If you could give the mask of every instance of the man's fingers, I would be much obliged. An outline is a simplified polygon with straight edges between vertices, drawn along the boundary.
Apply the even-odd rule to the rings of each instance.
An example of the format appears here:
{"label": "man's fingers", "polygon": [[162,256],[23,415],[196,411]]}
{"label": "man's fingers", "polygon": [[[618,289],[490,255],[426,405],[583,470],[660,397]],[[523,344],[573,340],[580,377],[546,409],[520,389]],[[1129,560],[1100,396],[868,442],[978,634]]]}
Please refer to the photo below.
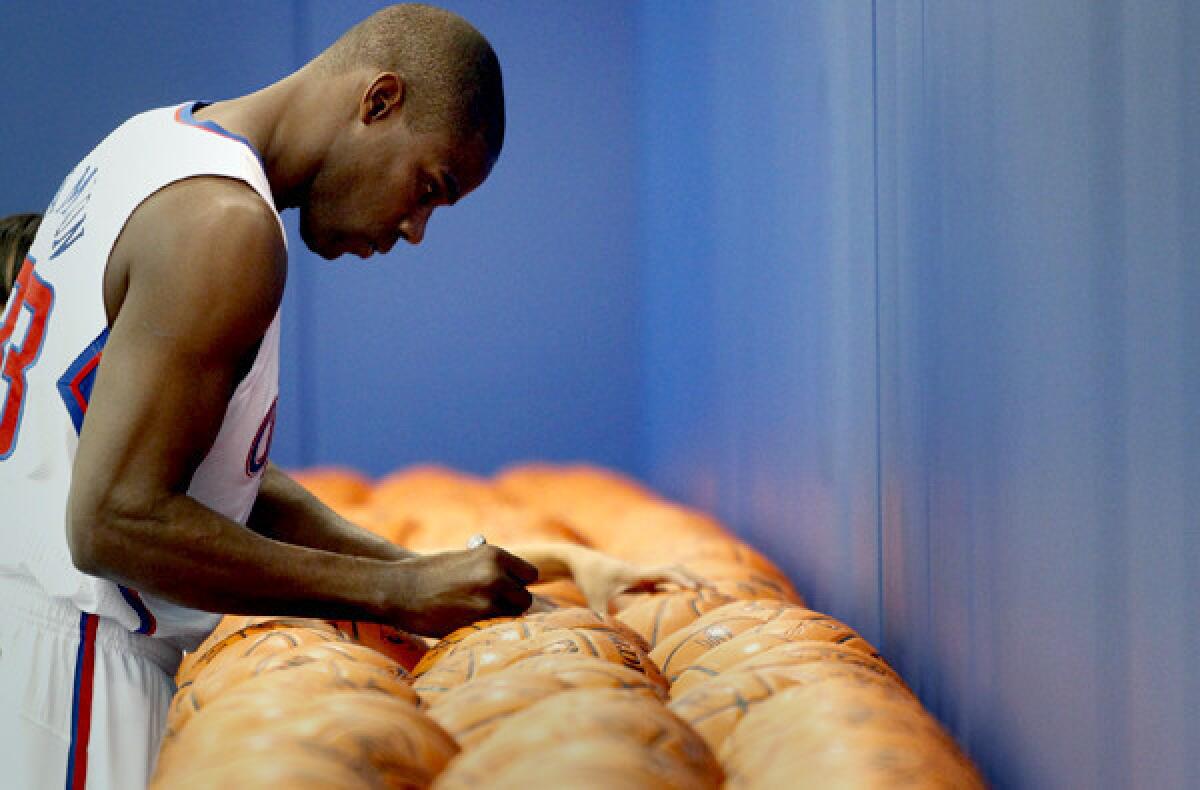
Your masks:
{"label": "man's fingers", "polygon": [[498,588],[496,600],[497,606],[507,614],[520,614],[526,612],[530,607],[533,601],[533,594],[522,585],[510,580],[505,580]]}
{"label": "man's fingers", "polygon": [[497,561],[500,566],[522,584],[531,584],[537,581],[539,574],[537,568],[523,559],[502,549],[497,548]]}

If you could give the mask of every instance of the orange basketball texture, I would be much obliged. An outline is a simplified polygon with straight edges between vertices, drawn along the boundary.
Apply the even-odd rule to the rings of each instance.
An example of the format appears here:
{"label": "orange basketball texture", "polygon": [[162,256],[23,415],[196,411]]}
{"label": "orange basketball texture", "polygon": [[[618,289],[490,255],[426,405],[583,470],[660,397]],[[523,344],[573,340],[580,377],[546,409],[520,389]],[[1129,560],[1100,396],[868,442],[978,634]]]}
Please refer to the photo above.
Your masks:
{"label": "orange basketball texture", "polygon": [[185,656],[176,675],[178,687],[194,680],[202,672],[209,671],[227,662],[254,655],[261,656],[302,645],[323,642],[345,642],[349,639],[325,621],[294,618],[265,618],[259,622],[253,618],[249,624],[227,633],[220,627],[195,651]]}
{"label": "orange basketball texture", "polygon": [[732,538],[703,538],[690,541],[678,547],[673,557],[676,562],[683,562],[705,560],[720,560],[728,563],[750,568],[769,576],[787,578],[783,571],[763,553],[757,550],[744,541]]}
{"label": "orange basketball texture", "polygon": [[735,601],[709,611],[686,626],[675,631],[657,644],[650,655],[668,678],[672,679],[704,653],[746,631],[768,622],[793,622],[824,616],[800,606],[773,600]]}
{"label": "orange basketball texture", "polygon": [[642,636],[651,648],[655,647],[661,640],[710,611],[733,601],[730,597],[707,588],[696,590],[675,591],[642,595],[638,601],[620,610],[615,618]]}
{"label": "orange basketball texture", "polygon": [[495,478],[496,487],[511,499],[531,505],[541,511],[562,520],[578,532],[593,545],[603,549],[606,536],[611,535],[611,523],[622,512],[632,505],[658,500],[654,494],[631,479],[610,471],[585,465],[554,466],[541,464],[530,464],[507,469]]}
{"label": "orange basketball texture", "polygon": [[[319,642],[269,654],[253,660],[245,659],[214,664],[178,689],[169,711],[167,728],[178,732],[193,714],[250,679],[276,672],[285,672],[300,685],[353,688],[361,685],[386,690],[415,704],[416,696],[408,684],[406,671],[392,660],[372,649],[353,643]],[[300,676],[325,676],[325,682]]]}
{"label": "orange basketball texture", "polygon": [[798,664],[806,664],[816,660],[861,665],[880,675],[889,679],[892,683],[911,694],[905,682],[882,657],[847,645],[813,641],[789,642],[772,647],[738,665],[738,669],[748,669],[786,667]]}
{"label": "orange basketball texture", "polygon": [[440,696],[457,686],[477,678],[492,674],[525,659],[543,655],[576,654],[599,658],[641,672],[665,695],[667,685],[656,667],[639,647],[616,631],[602,628],[563,628],[544,631],[530,639],[504,643],[484,644],[463,651],[441,662],[414,681],[414,687],[426,705],[435,705]]}
{"label": "orange basketball texture", "polygon": [[679,565],[694,575],[704,580],[717,591],[739,600],[771,599],[803,605],[803,600],[789,580],[781,574],[773,574],[754,567],[740,564],[734,561],[717,558],[700,558],[680,561]]}
{"label": "orange basketball texture", "polygon": [[290,477],[327,505],[333,508],[359,504],[366,502],[372,491],[370,480],[357,471],[342,467],[315,467],[307,469],[287,472]]}
{"label": "orange basketball texture", "polygon": [[570,506],[581,500],[607,496],[623,496],[632,501],[658,499],[652,491],[631,478],[611,470],[586,464],[562,464],[528,463],[508,467],[495,476],[493,481],[498,488],[516,498],[545,506],[551,511]]}
{"label": "orange basketball texture", "polygon": [[512,665],[501,672],[496,676],[510,676],[533,675],[541,677],[554,677],[568,688],[615,688],[631,690],[645,690],[664,700],[662,685],[653,677],[644,672],[609,661],[576,654],[566,653],[532,657]]}
{"label": "orange basketball texture", "polygon": [[661,689],[640,672],[602,660],[571,654],[532,657],[491,675],[473,680],[451,690],[439,698],[429,709],[429,715],[451,733],[464,749],[470,748],[488,736],[508,717],[556,693],[575,688],[612,688],[639,691],[661,698]]}
{"label": "orange basketball texture", "polygon": [[507,718],[554,694],[564,691],[566,686],[554,676],[537,677],[526,674],[511,675],[505,671],[455,687],[437,698],[428,709],[428,714],[453,736],[463,749],[470,749],[488,736]]}
{"label": "orange basketball texture", "polygon": [[356,525],[397,545],[404,545],[417,524],[402,514],[392,513],[386,508],[370,503],[364,503],[345,506],[337,506],[332,508],[338,515]]}
{"label": "orange basketball texture", "polygon": [[233,752],[221,759],[190,767],[185,771],[158,772],[148,787],[152,790],[225,790],[229,788],[260,790],[283,788],[290,790],[378,790],[381,781],[376,772],[368,766],[349,766],[339,759],[309,745],[289,742],[282,745],[276,753],[265,759],[262,755]]}
{"label": "orange basketball texture", "polygon": [[883,694],[877,687],[865,686],[846,678],[832,677],[818,683],[794,687],[773,697],[747,714],[722,746],[722,761],[730,772],[730,787],[772,787],[783,781],[794,787],[843,786],[983,788],[979,773],[943,729],[914,699]]}
{"label": "orange basketball texture", "polygon": [[462,753],[439,779],[438,787],[447,788],[486,786],[487,779],[522,754],[539,753],[544,756],[566,743],[593,737],[612,737],[647,747],[703,776],[721,777],[721,769],[714,756],[702,740],[652,696],[627,690],[601,689],[580,689],[556,694],[508,718],[488,737],[469,751]]}
{"label": "orange basketball texture", "polygon": [[347,764],[369,763],[381,774],[387,787],[427,787],[460,750],[453,738],[438,724],[412,704],[385,695],[354,691],[337,691],[315,699],[304,715],[295,717],[280,728],[280,733],[302,743],[319,744],[322,749],[339,752]]}
{"label": "orange basketball texture", "polygon": [[732,534],[719,522],[708,514],[679,505],[661,501],[642,501],[630,504],[597,526],[597,534],[588,533],[598,548],[628,560],[640,562],[660,562],[665,557],[674,558],[681,548],[693,542],[711,540],[734,540]]}
{"label": "orange basketball texture", "polygon": [[[224,615],[212,632],[195,649],[184,654],[176,674],[176,684],[181,684],[191,679],[201,667],[211,661],[221,649],[244,639],[248,635],[261,633],[279,628],[324,628],[332,630],[332,626],[322,620],[293,617],[274,616]],[[242,631],[246,632],[234,637]]]}
{"label": "orange basketball texture", "polygon": [[[175,774],[177,765],[189,765],[196,754],[210,754],[229,749],[230,733],[240,740],[238,749],[249,750],[254,739],[266,739],[272,747],[279,742],[271,733],[291,718],[310,701],[297,694],[278,693],[278,689],[268,689],[263,693],[240,694],[231,693],[215,700],[192,716],[190,723],[177,733],[167,733],[162,742],[152,784],[156,784],[164,777]],[[197,726],[204,721],[206,726]]]}
{"label": "orange basketball texture", "polygon": [[[239,756],[256,755],[261,761],[274,761],[295,746],[329,755],[345,766],[371,768],[361,773],[376,777],[372,786],[401,787],[426,787],[458,750],[452,738],[411,703],[371,691],[334,691],[301,701],[285,702],[239,694],[218,701],[198,715],[193,723],[174,740],[158,773],[159,784],[170,787],[169,777],[185,776],[234,754]],[[263,716],[260,707],[282,710],[283,715]]]}
{"label": "orange basketball texture", "polygon": [[779,619],[755,626],[697,657],[692,663],[671,675],[671,697],[678,697],[703,681],[735,667],[777,646],[792,642],[830,642],[854,649],[882,662],[882,658],[876,650],[847,626],[832,618],[814,612],[812,618],[799,620]]}
{"label": "orange basketball texture", "polygon": [[720,775],[701,771],[641,744],[615,736],[598,735],[571,741],[545,752],[529,751],[516,756],[488,780],[487,787],[497,790],[527,790],[532,787],[570,788],[574,790],[715,790],[721,786]]}
{"label": "orange basketball texture", "polygon": [[477,633],[488,629],[497,624],[513,621],[515,618],[502,617],[504,618],[492,618],[475,622],[459,628],[439,640],[431,646],[421,660],[412,671],[413,677],[419,677],[456,649],[460,643]]}
{"label": "orange basketball texture", "polygon": [[416,465],[397,470],[380,479],[375,485],[369,498],[372,503],[387,506],[395,506],[401,509],[415,504],[453,500],[462,501],[489,502],[498,500],[499,495],[489,481],[444,467],[435,465]]}
{"label": "orange basketball texture", "polygon": [[308,698],[321,693],[338,690],[355,690],[374,691],[390,695],[414,705],[419,705],[419,699],[405,676],[394,669],[366,663],[340,660],[327,660],[288,666],[274,671],[264,672],[228,685],[221,680],[211,685],[205,683],[207,676],[202,675],[197,683],[190,682],[179,688],[169,707],[164,737],[174,737],[209,702],[235,694],[268,694],[282,698],[293,697]]}
{"label": "orange basketball texture", "polygon": [[341,632],[356,642],[381,653],[411,672],[429,650],[425,641],[419,637],[386,624],[342,620],[329,622]]}
{"label": "orange basketball texture", "polygon": [[530,639],[545,631],[560,628],[598,628],[617,630],[645,651],[647,647],[638,636],[628,631],[623,624],[609,620],[586,608],[576,607],[525,615],[518,618],[495,618],[476,622],[453,632],[434,645],[414,670],[414,675],[422,675],[437,663],[461,649],[471,649],[484,644],[514,642]]}
{"label": "orange basketball texture", "polygon": [[560,607],[570,608],[575,607],[587,607],[587,601],[581,590],[573,581],[565,579],[551,582],[533,584],[528,587],[531,593],[548,599]]}
{"label": "orange basketball texture", "polygon": [[795,643],[784,646],[800,648],[787,657],[791,663],[771,663],[751,668],[748,663],[696,685],[690,691],[670,701],[669,707],[707,741],[714,751],[719,751],[721,745],[746,712],[778,691],[794,686],[820,682],[832,675],[851,677],[857,682],[886,689],[887,693],[912,698],[904,685],[885,667],[859,652],[838,645],[817,643]]}

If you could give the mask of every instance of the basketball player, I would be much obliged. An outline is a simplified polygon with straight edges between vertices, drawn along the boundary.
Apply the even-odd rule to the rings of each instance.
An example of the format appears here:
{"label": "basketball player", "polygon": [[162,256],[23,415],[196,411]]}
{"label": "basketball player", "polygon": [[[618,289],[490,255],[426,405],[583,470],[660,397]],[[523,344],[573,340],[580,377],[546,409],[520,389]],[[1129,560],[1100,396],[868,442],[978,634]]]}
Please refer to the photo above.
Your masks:
{"label": "basketball player", "polygon": [[48,209],[16,279],[0,325],[0,503],[0,760],[8,787],[144,787],[153,765],[180,655],[210,632],[221,612],[296,615],[385,622],[433,636],[480,618],[526,611],[537,567],[493,545],[423,557],[411,554],[340,519],[267,461],[276,412],[280,302],[288,265],[279,210],[299,207],[303,242],[325,258],[386,252],[400,239],[417,245],[434,210],[460,201],[486,179],[502,147],[505,120],[500,66],[488,42],[463,19],[428,6],[403,5],[382,10],[355,27],[301,70],[255,93],[213,105],[192,101],[135,116],[109,135],[68,175]]}

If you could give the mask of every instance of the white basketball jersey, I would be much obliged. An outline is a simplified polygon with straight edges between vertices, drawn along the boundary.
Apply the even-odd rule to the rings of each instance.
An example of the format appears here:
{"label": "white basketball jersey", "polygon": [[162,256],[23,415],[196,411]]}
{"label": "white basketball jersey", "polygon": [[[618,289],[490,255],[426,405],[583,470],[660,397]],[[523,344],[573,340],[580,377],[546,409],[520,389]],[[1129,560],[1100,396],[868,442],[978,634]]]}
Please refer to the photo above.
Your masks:
{"label": "white basketball jersey", "polygon": [[[49,596],[70,600],[81,610],[112,618],[132,631],[158,636],[188,650],[212,629],[220,615],[188,609],[76,570],[70,557],[65,526],[66,504],[79,435],[108,334],[102,284],[110,252],[132,212],[150,196],[168,184],[194,176],[223,176],[247,182],[274,209],[274,202],[262,163],[248,142],[212,123],[194,119],[195,102],[180,106],[153,110],[130,119],[99,144],[69,175],[49,207],[5,308],[0,331],[2,366],[0,381],[0,573],[31,576]],[[278,311],[264,336],[252,368],[236,388],[215,441],[193,477],[188,494],[228,518],[245,524],[258,493],[273,431],[278,387]]]}

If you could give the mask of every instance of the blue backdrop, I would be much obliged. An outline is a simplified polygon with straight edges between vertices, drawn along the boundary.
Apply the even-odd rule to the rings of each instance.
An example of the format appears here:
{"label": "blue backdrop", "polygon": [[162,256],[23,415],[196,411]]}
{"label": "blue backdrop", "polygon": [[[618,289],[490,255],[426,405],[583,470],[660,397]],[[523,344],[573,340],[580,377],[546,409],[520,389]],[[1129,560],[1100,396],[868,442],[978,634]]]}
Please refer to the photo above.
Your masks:
{"label": "blue backdrop", "polygon": [[[422,458],[483,472],[520,457],[585,458],[637,473],[668,494],[713,510],[783,563],[815,606],[845,619],[878,644],[1000,787],[1200,787],[1196,737],[1200,535],[1200,310],[1200,8],[1184,0],[726,2],[463,2],[449,3],[488,33],[504,62],[511,122],[506,150],[489,183],[455,210],[437,212],[425,245],[372,262],[321,262],[293,243],[277,457],[287,463],[349,462],[375,473]],[[115,123],[140,109],[190,98],[235,96],[278,78],[308,58],[375,4],[294,2],[0,6],[7,46],[0,51],[0,213],[43,206],[64,172]]]}
{"label": "blue backdrop", "polygon": [[703,3],[681,16],[678,4],[650,3],[639,13],[640,149],[645,179],[642,235],[647,430],[641,467],[652,482],[676,496],[714,508],[790,567],[814,606],[846,618],[877,643],[1001,787],[1200,787],[1197,737],[1200,582],[1200,309],[1200,7],[1196,3],[1071,0],[988,3],[845,0],[841,2]]}

